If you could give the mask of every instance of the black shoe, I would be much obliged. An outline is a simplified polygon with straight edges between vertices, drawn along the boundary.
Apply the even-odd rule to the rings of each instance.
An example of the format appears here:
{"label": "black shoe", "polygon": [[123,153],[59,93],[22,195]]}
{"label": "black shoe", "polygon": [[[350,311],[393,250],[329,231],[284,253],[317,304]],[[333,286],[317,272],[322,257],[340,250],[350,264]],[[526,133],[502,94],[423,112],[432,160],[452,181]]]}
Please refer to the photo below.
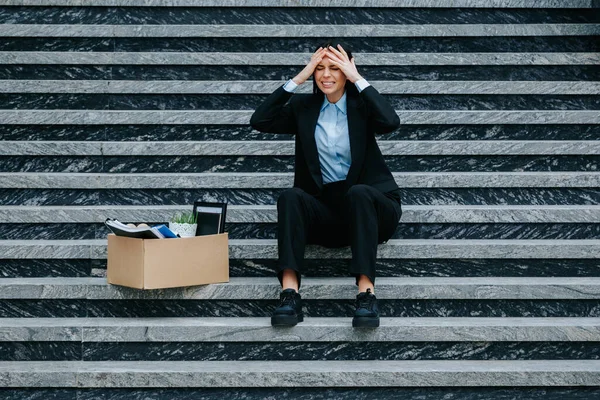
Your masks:
{"label": "black shoe", "polygon": [[271,320],[271,326],[293,326],[303,321],[302,303],[300,294],[293,289],[284,289],[280,295],[280,303],[273,313]]}
{"label": "black shoe", "polygon": [[356,309],[352,323],[352,327],[370,327],[372,328],[379,327],[380,322],[378,306],[376,297],[371,291],[371,289],[367,289],[367,291],[363,293],[358,293],[356,301]]}

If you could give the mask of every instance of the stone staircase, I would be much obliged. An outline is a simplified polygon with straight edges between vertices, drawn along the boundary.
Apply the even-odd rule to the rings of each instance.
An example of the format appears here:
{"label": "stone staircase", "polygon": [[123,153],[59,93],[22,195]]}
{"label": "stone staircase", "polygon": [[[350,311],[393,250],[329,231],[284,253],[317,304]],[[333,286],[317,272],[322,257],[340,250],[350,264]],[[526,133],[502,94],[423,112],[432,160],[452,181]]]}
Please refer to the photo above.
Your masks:
{"label": "stone staircase", "polygon": [[[0,398],[5,399],[312,399],[600,399],[600,12],[597,1],[585,0],[360,0],[227,0],[2,0],[0,10]],[[293,138],[255,132],[247,125],[251,114],[268,94],[299,71],[321,38],[340,37],[353,48],[359,70],[395,107],[403,124],[397,132],[379,137],[380,147],[402,190],[404,213],[394,238],[379,248],[377,293],[383,313],[379,330],[353,330],[350,324],[356,287],[346,273],[350,250],[307,249],[308,275],[303,281],[306,321],[293,328],[273,329],[268,318],[280,290],[272,271],[277,257],[275,204],[278,194],[293,183]],[[176,211],[189,210],[194,200],[229,200],[231,283],[164,290],[141,291],[106,284],[106,216],[129,222],[166,222]]]}

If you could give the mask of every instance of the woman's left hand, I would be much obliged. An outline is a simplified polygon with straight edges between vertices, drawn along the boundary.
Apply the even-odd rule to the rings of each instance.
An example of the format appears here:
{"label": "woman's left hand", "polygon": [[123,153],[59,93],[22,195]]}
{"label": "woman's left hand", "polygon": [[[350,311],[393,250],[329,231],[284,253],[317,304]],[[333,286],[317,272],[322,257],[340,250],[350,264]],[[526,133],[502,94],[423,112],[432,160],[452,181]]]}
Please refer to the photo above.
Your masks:
{"label": "woman's left hand", "polygon": [[345,75],[347,79],[354,83],[363,78],[358,72],[354,62],[354,57],[350,60],[346,52],[341,45],[338,44],[338,50],[332,46],[327,47],[327,57],[330,58],[332,64],[338,66]]}

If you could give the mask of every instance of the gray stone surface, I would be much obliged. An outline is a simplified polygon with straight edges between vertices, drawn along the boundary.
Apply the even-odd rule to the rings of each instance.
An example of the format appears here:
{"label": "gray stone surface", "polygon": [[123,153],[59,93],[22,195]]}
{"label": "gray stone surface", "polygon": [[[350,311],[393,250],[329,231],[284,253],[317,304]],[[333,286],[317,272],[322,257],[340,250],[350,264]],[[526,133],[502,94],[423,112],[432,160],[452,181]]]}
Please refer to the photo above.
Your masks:
{"label": "gray stone surface", "polygon": [[352,330],[350,318],[307,318],[303,323],[291,328],[272,328],[269,318],[217,318],[27,318],[3,319],[0,328],[0,341],[72,341],[95,342],[293,342],[368,341],[385,342],[393,341],[416,342],[430,341],[435,342],[468,342],[535,341],[600,341],[600,318],[382,318],[380,327],[376,330]]}
{"label": "gray stone surface", "polygon": [[[9,125],[21,124],[46,125],[50,124],[63,125],[112,125],[119,124],[142,125],[153,124],[176,125],[185,124],[232,125],[248,125],[253,111],[240,110],[98,110],[0,110],[0,120]],[[532,111],[502,110],[479,110],[475,111],[449,110],[427,110],[423,111],[403,110],[396,110],[402,125],[416,125],[475,124],[479,125],[502,124],[600,124],[600,110],[538,110]]]}
{"label": "gray stone surface", "polygon": [[[293,173],[119,173],[0,173],[0,188],[31,188],[116,189],[170,188],[288,188],[293,186]],[[600,187],[600,174],[596,172],[561,172],[441,172],[437,173],[415,172],[397,172],[393,174],[398,186],[405,188],[429,188],[494,187],[498,188],[515,187],[542,187],[547,188],[570,187],[578,188],[587,187]]]}
{"label": "gray stone surface", "polygon": [[579,36],[600,34],[600,24],[574,24],[430,24],[420,25],[414,24],[400,25],[253,25],[222,24],[218,25],[107,25],[11,24],[0,25],[0,36],[5,37],[319,37],[450,37],[533,36]]}
{"label": "gray stone surface", "polygon": [[593,7],[593,0],[446,0],[442,1],[436,0],[404,0],[400,3],[393,0],[4,0],[2,4],[22,6],[113,6],[160,7],[259,7],[263,6],[278,7],[390,7],[411,8],[415,7],[448,8],[458,7],[463,8],[588,8]]}
{"label": "gray stone surface", "polygon": [[[0,93],[75,93],[148,94],[269,94],[286,82],[284,81],[195,81],[169,80],[165,81],[87,80],[0,80]],[[582,81],[369,81],[381,94],[537,94],[554,94],[559,95],[578,94],[582,95],[589,94],[593,95],[600,93],[600,82]],[[312,93],[312,81],[307,81],[297,89],[297,93]]]}
{"label": "gray stone surface", "polygon": [[[448,258],[472,259],[479,258],[537,258],[541,259],[564,258],[584,259],[600,257],[600,240],[509,240],[391,240],[384,244],[379,245],[377,257],[381,259]],[[77,258],[106,259],[107,255],[106,240],[0,240],[0,259],[70,259]],[[277,245],[276,240],[263,239],[229,240],[229,258],[234,259],[277,259]],[[336,258],[347,259],[351,256],[349,248],[331,249],[313,245],[308,245],[306,251],[306,257],[318,259]]]}
{"label": "gray stone surface", "polygon": [[600,380],[600,360],[573,360],[491,361],[370,361],[219,361],[197,362],[188,361],[80,362],[57,361],[49,362],[0,362],[0,385],[7,387],[234,387],[357,387],[379,386],[383,387],[416,386],[424,387],[433,386],[596,386]]}
{"label": "gray stone surface", "polygon": [[[522,206],[515,205],[483,206],[434,205],[432,206],[404,205],[401,221],[405,223],[594,223],[600,221],[600,205]],[[135,221],[168,221],[173,214],[189,210],[189,205],[171,206],[127,206],[112,205],[108,206],[0,206],[0,219],[6,223],[103,223],[108,216],[124,222]],[[240,205],[228,205],[227,221],[231,223],[276,223],[277,219],[276,209],[274,205],[265,206],[257,205],[248,206]]]}
{"label": "gray stone surface", "polygon": [[[38,318],[30,319],[19,318],[13,320],[3,319],[0,328],[0,341],[4,342],[57,341],[63,342],[68,341],[83,341],[83,333],[82,322],[86,319],[72,319],[68,322],[66,318],[62,322],[57,319],[42,319]],[[135,321],[132,318],[128,321]]]}
{"label": "gray stone surface", "polygon": [[[184,52],[71,52],[7,51],[0,53],[0,64],[70,64],[93,65],[293,65],[302,66],[310,60],[311,53],[284,53],[266,52],[262,53]],[[357,67],[363,65],[380,66],[411,65],[595,65],[600,64],[600,53],[586,53],[582,52],[566,53],[553,52],[543,53],[523,53],[359,53],[355,54]]]}
{"label": "gray stone surface", "polygon": [[[2,141],[0,144],[0,155],[5,156],[18,156],[25,155],[48,156],[64,156],[68,155],[77,156],[103,156],[103,142],[79,142],[59,141],[55,142],[45,141]],[[133,148],[138,147],[133,144]],[[127,144],[123,145],[127,148]]]}
{"label": "gray stone surface", "polygon": [[[588,277],[581,278],[561,277],[412,277],[394,278],[390,277],[382,277],[377,280],[376,294],[379,299],[553,299],[600,299],[600,278]],[[270,278],[231,278],[229,283],[154,290],[142,290],[107,284],[106,278],[4,278],[0,280],[0,299],[105,299],[216,300],[265,300],[278,298],[281,288],[276,279]],[[352,278],[303,278],[302,295],[304,299],[354,299],[356,295],[356,287]]]}
{"label": "gray stone surface", "polygon": [[[229,155],[252,156],[294,156],[294,141],[207,141],[163,142],[159,141],[145,142],[110,142],[56,141],[0,141],[0,155],[13,156],[17,155],[54,156],[165,156],[214,156]],[[595,155],[600,154],[600,141],[494,141],[490,140],[476,141],[390,141],[380,137],[378,144],[383,154],[388,156],[397,155]]]}
{"label": "gray stone surface", "polygon": [[94,258],[95,253],[94,249],[100,245],[97,240],[80,240],[75,242],[63,241],[42,241],[38,240],[24,241],[6,241],[0,241],[0,259],[51,258],[60,259],[64,258],[85,259]]}

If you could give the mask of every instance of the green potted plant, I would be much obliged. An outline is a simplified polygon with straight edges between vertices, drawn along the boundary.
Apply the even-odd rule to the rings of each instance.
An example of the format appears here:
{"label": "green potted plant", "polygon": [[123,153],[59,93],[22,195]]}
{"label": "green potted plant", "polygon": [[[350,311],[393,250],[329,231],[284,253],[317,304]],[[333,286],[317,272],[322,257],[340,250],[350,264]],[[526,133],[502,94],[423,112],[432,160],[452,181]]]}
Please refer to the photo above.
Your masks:
{"label": "green potted plant", "polygon": [[195,236],[197,228],[197,215],[191,212],[182,212],[184,213],[179,213],[172,217],[169,223],[169,229],[178,234],[182,237],[191,237]]}

